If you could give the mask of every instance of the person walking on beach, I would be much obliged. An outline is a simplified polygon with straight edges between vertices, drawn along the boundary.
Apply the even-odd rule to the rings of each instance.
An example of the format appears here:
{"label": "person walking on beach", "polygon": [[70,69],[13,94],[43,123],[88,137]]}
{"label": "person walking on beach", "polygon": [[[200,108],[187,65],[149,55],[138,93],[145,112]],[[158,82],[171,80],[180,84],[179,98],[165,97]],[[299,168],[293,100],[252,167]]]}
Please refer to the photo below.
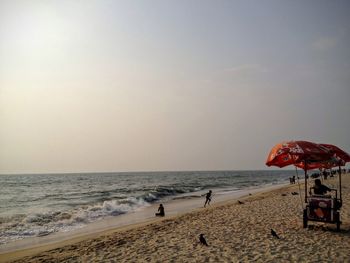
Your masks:
{"label": "person walking on beach", "polygon": [[211,200],[212,192],[210,189],[209,191],[206,195],[206,198],[204,206],[205,208],[207,204],[210,205]]}
{"label": "person walking on beach", "polygon": [[165,216],[164,207],[162,204],[160,204],[158,209],[158,213],[154,214],[157,216]]}

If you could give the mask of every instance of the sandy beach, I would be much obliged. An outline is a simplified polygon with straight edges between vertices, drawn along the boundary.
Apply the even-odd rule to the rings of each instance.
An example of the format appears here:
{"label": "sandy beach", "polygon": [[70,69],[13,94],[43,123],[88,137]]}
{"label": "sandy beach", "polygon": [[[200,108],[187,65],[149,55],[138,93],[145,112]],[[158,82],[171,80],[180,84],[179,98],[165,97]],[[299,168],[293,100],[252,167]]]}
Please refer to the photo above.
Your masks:
{"label": "sandy beach", "polygon": [[[177,1],[81,0],[0,0],[0,263],[81,263],[115,263],[258,262],[329,262],[350,263],[350,51],[350,0],[331,1],[271,0]],[[340,171],[343,175],[341,202],[338,188]]]}
{"label": "sandy beach", "polygon": [[[157,219],[153,221],[105,231],[98,234],[89,235],[50,245],[13,252],[0,254],[0,262],[350,262],[350,174],[342,176],[343,192],[343,205],[341,211],[341,231],[337,233],[335,224],[327,224],[311,222],[306,230],[302,226],[302,215],[301,200],[304,192],[301,184],[301,195],[291,195],[292,191],[299,193],[298,184],[286,186],[266,192],[246,196],[235,200],[214,203],[209,207],[196,209],[189,213]],[[200,233],[204,234],[209,246],[203,246],[199,244],[198,239]],[[336,187],[338,179],[331,179],[324,182],[330,187]],[[275,238],[270,234],[271,228],[276,231],[280,239]]]}

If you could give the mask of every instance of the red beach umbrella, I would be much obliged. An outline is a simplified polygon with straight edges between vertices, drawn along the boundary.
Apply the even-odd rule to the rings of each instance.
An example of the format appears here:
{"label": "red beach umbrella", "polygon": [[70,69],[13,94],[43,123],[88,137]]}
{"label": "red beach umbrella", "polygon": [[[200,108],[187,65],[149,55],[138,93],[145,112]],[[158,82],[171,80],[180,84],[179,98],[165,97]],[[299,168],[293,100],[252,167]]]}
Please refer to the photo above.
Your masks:
{"label": "red beach umbrella", "polygon": [[[338,147],[334,145],[328,144],[318,144],[322,147],[325,147],[332,155],[332,156],[329,160],[311,163],[308,163],[307,166],[308,169],[317,169],[321,168],[330,169],[334,167],[343,166],[348,162],[350,161],[350,156],[349,154]],[[294,165],[302,169],[306,168],[305,167],[304,162],[300,162],[300,163]]]}
{"label": "red beach umbrella", "polygon": [[[331,159],[327,161],[318,162],[308,163],[307,164],[307,168],[308,170],[319,169],[323,168],[326,169],[330,169],[339,165],[339,161],[338,161],[334,158]],[[304,170],[305,170],[305,166],[304,162],[299,162],[301,163],[294,164],[295,166]]]}
{"label": "red beach umbrella", "polygon": [[284,167],[290,165],[296,165],[302,163],[305,174],[305,201],[307,204],[307,170],[312,169],[312,164],[323,162],[331,159],[332,155],[330,151],[326,148],[315,143],[307,141],[290,141],[288,142],[283,142],[276,145],[272,148],[268,156],[266,163],[267,166],[271,166]]}
{"label": "red beach umbrella", "polygon": [[323,147],[327,148],[333,155],[336,158],[340,161],[341,166],[345,165],[347,163],[345,162],[350,162],[350,156],[349,154],[338,147],[334,145],[328,144],[319,144]]}
{"label": "red beach umbrella", "polygon": [[[307,192],[307,170],[318,168],[329,168],[339,166],[339,193],[340,197],[335,199],[339,207],[335,210],[337,228],[339,231],[340,223],[340,217],[339,212],[336,211],[341,207],[342,201],[341,172],[341,166],[350,161],[350,155],[338,147],[330,144],[318,144],[306,141],[291,141],[289,142],[283,142],[276,145],[272,148],[267,158],[266,165],[272,166],[284,167],[288,165],[294,165],[305,170],[305,203],[308,203]],[[307,226],[308,214],[311,204],[307,205],[303,212],[303,222],[305,228]]]}
{"label": "red beach umbrella", "polygon": [[350,156],[349,154],[338,147],[334,145],[328,144],[319,144],[322,146],[328,149],[333,155],[333,159],[335,159],[335,165],[332,167],[339,166],[339,186],[340,192],[339,190],[340,196],[340,200],[342,200],[342,196],[341,177],[341,166],[343,166],[348,162],[350,161]]}
{"label": "red beach umbrella", "polygon": [[[323,147],[318,144],[312,142],[306,141],[290,141],[288,142],[283,142],[276,145],[272,148],[268,156],[266,163],[267,166],[271,166],[284,167],[290,165],[294,165],[303,162],[311,165],[313,163],[325,161],[329,160],[331,158],[331,154],[328,148]],[[309,169],[308,167],[305,168]]]}

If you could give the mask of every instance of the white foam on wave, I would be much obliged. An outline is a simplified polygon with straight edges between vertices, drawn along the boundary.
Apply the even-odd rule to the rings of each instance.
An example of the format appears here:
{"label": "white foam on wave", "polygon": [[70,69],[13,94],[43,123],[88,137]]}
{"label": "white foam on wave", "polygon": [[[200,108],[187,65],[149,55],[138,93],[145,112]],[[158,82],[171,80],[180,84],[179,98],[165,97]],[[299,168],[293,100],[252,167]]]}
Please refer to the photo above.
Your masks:
{"label": "white foam on wave", "polygon": [[2,219],[4,223],[0,225],[0,244],[1,244],[31,236],[44,236],[52,233],[61,231],[65,232],[82,227],[89,223],[108,217],[116,216],[138,210],[144,207],[150,206],[150,204],[142,198],[129,197],[124,199],[110,200],[90,206],[86,206],[71,210],[62,212],[60,211],[40,213],[33,213],[23,217],[18,217],[17,221]]}
{"label": "white foam on wave", "polygon": [[[176,173],[171,176],[167,174],[133,174],[125,176],[121,175],[81,175],[86,182],[82,185],[78,177],[68,175],[54,175],[33,176],[3,177],[3,183],[7,183],[14,189],[10,192],[20,195],[11,197],[18,202],[5,204],[6,211],[0,211],[0,245],[14,240],[34,236],[43,236],[58,232],[67,232],[94,223],[103,222],[101,219],[112,220],[126,216],[131,212],[148,210],[143,208],[148,207],[157,202],[165,203],[173,199],[191,202],[195,199],[201,204],[200,197],[210,189],[214,190],[214,199],[238,194],[242,191],[230,188],[237,185],[241,189],[248,189],[268,183],[273,184],[286,179],[271,179],[270,173],[264,172],[198,172],[190,173],[184,172]],[[47,192],[45,196],[35,195],[37,187],[44,180],[47,184]],[[23,180],[31,181],[28,191],[22,193]],[[6,196],[0,194],[0,199],[7,200]],[[56,183],[66,182],[58,187]],[[94,184],[98,178],[100,184]],[[227,187],[231,189],[217,189]],[[17,181],[13,184],[14,177]],[[167,214],[170,212],[167,206]],[[66,180],[61,180],[63,176]],[[151,211],[150,215],[155,214]]]}

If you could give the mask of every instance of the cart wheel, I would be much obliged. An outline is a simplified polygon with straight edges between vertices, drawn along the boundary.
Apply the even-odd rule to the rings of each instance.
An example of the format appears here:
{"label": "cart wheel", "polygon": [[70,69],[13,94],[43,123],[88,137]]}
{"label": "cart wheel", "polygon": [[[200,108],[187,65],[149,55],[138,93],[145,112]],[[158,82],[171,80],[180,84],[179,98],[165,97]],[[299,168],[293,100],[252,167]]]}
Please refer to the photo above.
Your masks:
{"label": "cart wheel", "polygon": [[307,209],[304,209],[303,212],[303,228],[307,228],[308,224],[307,211]]}
{"label": "cart wheel", "polygon": [[336,225],[337,227],[336,229],[339,233],[340,231],[340,226],[341,222],[340,219],[340,215],[338,211],[336,214]]}

